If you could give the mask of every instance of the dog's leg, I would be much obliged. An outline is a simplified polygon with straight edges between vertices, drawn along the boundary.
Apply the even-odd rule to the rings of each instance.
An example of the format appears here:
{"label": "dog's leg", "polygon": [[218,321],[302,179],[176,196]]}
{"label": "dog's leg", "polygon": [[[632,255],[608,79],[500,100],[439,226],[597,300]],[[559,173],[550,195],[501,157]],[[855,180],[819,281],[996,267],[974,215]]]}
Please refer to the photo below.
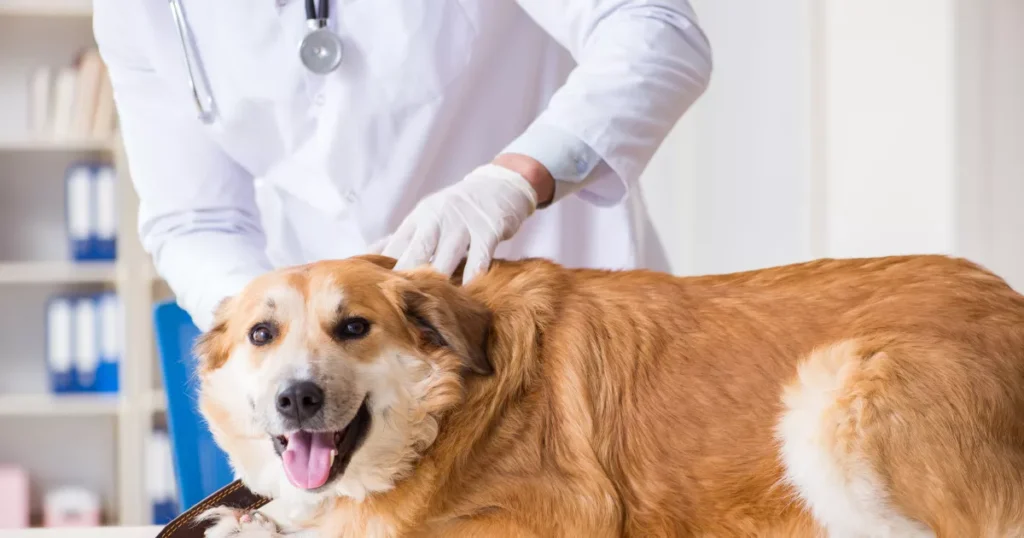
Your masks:
{"label": "dog's leg", "polygon": [[291,529],[282,527],[261,512],[240,510],[223,507],[207,510],[198,517],[196,521],[206,521],[214,523],[205,532],[205,538],[313,538],[317,536],[316,532],[311,530]]}

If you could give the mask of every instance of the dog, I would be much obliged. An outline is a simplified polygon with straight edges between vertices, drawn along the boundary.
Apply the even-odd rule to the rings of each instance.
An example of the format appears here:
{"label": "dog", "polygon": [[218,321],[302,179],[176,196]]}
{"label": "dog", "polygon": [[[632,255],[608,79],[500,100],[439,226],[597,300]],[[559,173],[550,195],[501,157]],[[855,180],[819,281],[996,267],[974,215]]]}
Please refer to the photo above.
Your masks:
{"label": "dog", "polygon": [[199,406],[214,436],[247,487],[294,510],[295,527],[287,528],[263,515],[215,508],[207,536],[440,537],[987,537],[1024,536],[1024,299],[996,275],[964,259],[924,255],[868,259],[822,260],[733,274],[682,278],[655,272],[570,269],[545,260],[494,261],[489,271],[464,287],[425,268],[395,272],[391,258],[364,256],[282,269],[258,278],[218,309],[215,326],[198,340]]}

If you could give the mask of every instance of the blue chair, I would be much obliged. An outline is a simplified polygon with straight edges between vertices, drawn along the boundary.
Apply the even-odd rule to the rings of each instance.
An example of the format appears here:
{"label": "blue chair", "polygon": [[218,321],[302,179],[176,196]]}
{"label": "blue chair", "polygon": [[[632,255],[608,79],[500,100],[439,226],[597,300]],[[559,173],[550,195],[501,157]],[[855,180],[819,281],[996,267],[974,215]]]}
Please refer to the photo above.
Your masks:
{"label": "blue chair", "polygon": [[180,507],[185,510],[193,506],[217,490],[233,481],[234,476],[226,455],[215,443],[197,408],[195,365],[196,361],[192,354],[192,347],[200,332],[188,314],[173,302],[159,303],[154,309],[155,336],[167,400],[167,413],[168,431],[172,447]]}

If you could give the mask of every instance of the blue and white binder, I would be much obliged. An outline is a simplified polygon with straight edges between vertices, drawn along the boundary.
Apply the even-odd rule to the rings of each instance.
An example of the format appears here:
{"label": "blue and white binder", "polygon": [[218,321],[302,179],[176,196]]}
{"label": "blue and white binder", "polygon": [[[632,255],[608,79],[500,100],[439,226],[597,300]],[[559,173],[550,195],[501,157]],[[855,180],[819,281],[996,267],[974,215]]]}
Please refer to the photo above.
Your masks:
{"label": "blue and white binder", "polygon": [[116,203],[116,174],[114,168],[109,165],[101,165],[96,167],[93,176],[93,188],[95,213],[93,235],[94,259],[108,260],[113,261],[116,257],[117,208]]}
{"label": "blue and white binder", "polygon": [[97,369],[96,384],[95,391],[107,393],[116,393],[119,389],[119,368],[123,355],[123,340],[122,336],[123,320],[120,299],[116,293],[103,293],[97,299],[98,311],[99,337],[99,361]]}
{"label": "blue and white binder", "polygon": [[77,389],[81,391],[96,391],[98,367],[100,360],[97,302],[94,297],[85,296],[77,298],[74,302],[73,312],[74,320],[74,346],[73,359],[77,376]]}
{"label": "blue and white binder", "polygon": [[73,164],[66,173],[65,204],[68,237],[71,259],[77,261],[93,260],[93,225],[95,212],[93,190],[93,175],[91,167],[84,164]]}
{"label": "blue and white binder", "polygon": [[73,362],[73,313],[72,302],[66,297],[57,296],[51,299],[47,305],[46,331],[47,335],[47,366],[50,376],[51,390],[56,393],[63,393],[75,391],[75,374]]}
{"label": "blue and white binder", "polygon": [[146,470],[146,483],[149,499],[153,507],[153,523],[159,525],[165,524],[177,517],[179,510],[176,501],[176,490],[174,482],[173,462],[169,437],[166,431],[159,430],[153,430],[147,443]]}

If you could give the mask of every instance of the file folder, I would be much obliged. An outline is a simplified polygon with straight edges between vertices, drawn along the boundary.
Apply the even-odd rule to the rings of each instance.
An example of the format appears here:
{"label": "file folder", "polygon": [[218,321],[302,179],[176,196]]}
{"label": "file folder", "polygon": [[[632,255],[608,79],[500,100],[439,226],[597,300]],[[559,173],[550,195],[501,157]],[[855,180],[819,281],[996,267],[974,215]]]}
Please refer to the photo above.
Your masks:
{"label": "file folder", "polygon": [[68,297],[59,296],[51,299],[47,305],[46,331],[47,335],[47,368],[50,375],[51,390],[56,393],[63,393],[75,390],[75,377],[73,361],[73,335],[72,304]]}
{"label": "file folder", "polygon": [[96,383],[95,390],[104,393],[116,393],[119,389],[119,369],[123,356],[123,322],[120,298],[116,293],[104,293],[97,297],[99,330],[99,362],[97,368]]}
{"label": "file folder", "polygon": [[92,237],[93,233],[94,210],[93,183],[91,168],[83,164],[76,164],[69,167],[66,176],[66,186],[65,190],[67,231],[71,259],[77,261],[85,261],[93,259]]}
{"label": "file folder", "polygon": [[92,244],[94,250],[92,259],[113,261],[116,257],[117,208],[116,201],[116,174],[114,168],[108,165],[102,165],[94,168],[93,181],[93,189],[95,213]]}
{"label": "file folder", "polygon": [[74,347],[73,358],[77,380],[75,388],[81,391],[96,391],[97,371],[99,363],[98,326],[98,320],[95,297],[85,296],[76,298],[73,305]]}

